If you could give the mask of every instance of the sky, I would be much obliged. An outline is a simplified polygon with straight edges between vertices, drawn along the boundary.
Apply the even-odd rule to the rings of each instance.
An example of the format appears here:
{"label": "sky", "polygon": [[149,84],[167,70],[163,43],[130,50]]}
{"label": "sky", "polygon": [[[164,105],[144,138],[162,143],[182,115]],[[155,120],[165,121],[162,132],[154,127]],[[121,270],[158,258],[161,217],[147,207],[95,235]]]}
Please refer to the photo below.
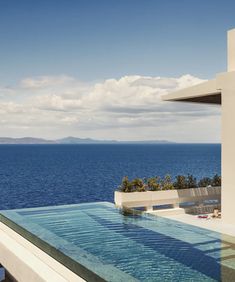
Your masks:
{"label": "sky", "polygon": [[20,0],[0,0],[0,136],[19,137],[28,136],[54,139],[69,136],[85,138],[128,140],[152,140],[165,139],[178,142],[220,142],[221,123],[220,118],[220,106],[211,106],[161,102],[161,96],[172,91],[193,85],[214,77],[215,73],[226,71],[226,31],[235,27],[234,13],[235,1],[227,0],[72,0]]}

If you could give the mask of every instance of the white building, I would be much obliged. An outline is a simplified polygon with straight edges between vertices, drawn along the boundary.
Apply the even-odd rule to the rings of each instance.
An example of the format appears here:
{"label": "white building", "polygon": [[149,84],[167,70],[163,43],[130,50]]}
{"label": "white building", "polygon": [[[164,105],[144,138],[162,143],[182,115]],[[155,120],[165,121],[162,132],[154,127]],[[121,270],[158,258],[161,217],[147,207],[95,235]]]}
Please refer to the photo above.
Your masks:
{"label": "white building", "polygon": [[224,223],[235,224],[235,29],[233,29],[228,31],[227,58],[227,72],[217,74],[215,78],[204,83],[169,94],[163,97],[163,100],[168,101],[177,101],[216,104],[221,104],[222,110],[222,189],[221,193],[222,215],[222,219]]}

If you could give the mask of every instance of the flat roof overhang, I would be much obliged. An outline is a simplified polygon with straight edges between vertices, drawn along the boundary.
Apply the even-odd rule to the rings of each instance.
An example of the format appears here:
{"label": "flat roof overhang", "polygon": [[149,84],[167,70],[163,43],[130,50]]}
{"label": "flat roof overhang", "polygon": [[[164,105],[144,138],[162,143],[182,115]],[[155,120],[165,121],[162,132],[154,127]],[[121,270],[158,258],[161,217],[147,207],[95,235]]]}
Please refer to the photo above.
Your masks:
{"label": "flat roof overhang", "polygon": [[170,101],[189,102],[199,103],[214,104],[221,104],[221,90],[216,88],[216,79],[213,79],[194,86],[183,89],[166,95],[161,98],[165,101]]}

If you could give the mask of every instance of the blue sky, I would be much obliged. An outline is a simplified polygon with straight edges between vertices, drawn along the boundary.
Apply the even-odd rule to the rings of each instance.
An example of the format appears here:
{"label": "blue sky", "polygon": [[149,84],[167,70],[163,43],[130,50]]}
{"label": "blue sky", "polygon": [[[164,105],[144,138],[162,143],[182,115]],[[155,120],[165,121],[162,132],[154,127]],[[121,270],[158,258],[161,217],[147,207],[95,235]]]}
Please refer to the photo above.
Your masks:
{"label": "blue sky", "polygon": [[[181,121],[175,123],[175,128],[168,127],[172,134],[164,132],[165,124],[164,116],[160,121],[154,117],[150,124],[164,124],[158,134],[153,132],[153,126],[147,126],[140,138],[136,125],[149,121],[150,117],[143,114],[143,107],[145,112],[152,93],[150,84],[156,84],[156,77],[169,78],[169,84],[171,78],[176,78],[175,89],[188,85],[187,78],[179,79],[184,75],[193,76],[189,79],[193,85],[198,79],[210,79],[217,73],[226,70],[226,31],[235,27],[234,13],[235,9],[235,1],[207,0],[41,0],[0,0],[0,109],[9,107],[9,111],[2,119],[2,134],[10,136],[21,136],[30,135],[51,138],[72,135],[84,137],[124,139],[168,139],[180,141],[184,140],[191,142],[220,142],[220,131],[219,110],[212,108],[212,115],[204,114],[208,109],[196,110],[199,114],[191,124],[187,125],[182,121],[190,108],[180,107],[184,113]],[[122,96],[115,87],[119,87],[135,100],[129,101],[141,109],[138,119],[125,109],[125,115],[121,117],[121,101],[115,101],[120,107],[118,116],[112,110],[115,99],[129,99]],[[104,94],[99,94],[100,100],[106,98],[111,104],[105,106],[105,110],[94,108],[90,111],[98,114],[96,120],[87,114],[88,110],[80,96],[86,94],[91,104],[97,100],[97,90]],[[45,122],[50,123],[52,110],[57,116],[56,120],[69,120],[75,123],[70,127],[51,120],[51,127],[46,128],[43,124],[37,125],[39,116],[45,116]],[[135,79],[145,84],[137,97],[130,87]],[[157,100],[159,95],[168,91],[172,86],[157,86],[155,90]],[[34,104],[40,101],[51,106],[49,110],[42,106],[38,109]],[[181,140],[177,134],[179,128],[188,128]],[[68,97],[72,98],[70,103],[80,105],[77,109],[68,108]],[[103,117],[110,121],[107,111],[112,114],[113,125],[106,122]],[[178,115],[177,105],[173,105],[171,115]],[[20,114],[25,114],[23,124],[17,124]],[[198,127],[198,131],[189,131],[194,121]],[[146,77],[153,80],[148,86],[150,91],[146,90]],[[199,130],[203,130],[203,138],[198,138]],[[98,126],[87,125],[88,119]],[[143,93],[146,91],[145,101],[141,104]],[[108,87],[106,81],[112,79],[114,84],[108,83]],[[38,115],[32,113],[30,109],[34,109]],[[106,96],[112,92],[112,99]],[[161,108],[159,112],[169,113]],[[63,110],[68,116],[62,116]],[[124,80],[127,88],[123,89]],[[12,110],[16,116],[14,121]]]}
{"label": "blue sky", "polygon": [[226,69],[226,31],[235,25],[234,17],[235,1],[207,0],[78,0],[42,0],[38,1],[26,0],[0,0],[0,32],[1,36],[0,53],[0,81],[4,83],[29,76],[66,73],[84,80],[95,80],[121,76],[130,74],[172,76],[178,76],[186,73],[205,78],[211,78],[215,73]]}

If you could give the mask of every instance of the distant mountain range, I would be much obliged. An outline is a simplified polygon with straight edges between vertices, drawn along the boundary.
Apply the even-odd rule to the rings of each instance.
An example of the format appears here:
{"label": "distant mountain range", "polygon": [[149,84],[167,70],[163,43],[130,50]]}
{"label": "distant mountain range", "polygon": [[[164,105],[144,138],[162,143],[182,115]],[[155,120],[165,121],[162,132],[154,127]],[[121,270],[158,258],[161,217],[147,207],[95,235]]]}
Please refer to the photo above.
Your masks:
{"label": "distant mountain range", "polygon": [[85,138],[69,137],[64,138],[55,140],[48,140],[40,138],[36,138],[28,137],[18,138],[0,137],[0,144],[164,144],[173,143],[165,140],[161,140],[131,141],[126,141],[106,140],[97,140],[89,138]]}
{"label": "distant mountain range", "polygon": [[0,144],[55,144],[56,142],[51,140],[47,140],[40,138],[25,137],[21,138],[16,138],[0,137]]}

